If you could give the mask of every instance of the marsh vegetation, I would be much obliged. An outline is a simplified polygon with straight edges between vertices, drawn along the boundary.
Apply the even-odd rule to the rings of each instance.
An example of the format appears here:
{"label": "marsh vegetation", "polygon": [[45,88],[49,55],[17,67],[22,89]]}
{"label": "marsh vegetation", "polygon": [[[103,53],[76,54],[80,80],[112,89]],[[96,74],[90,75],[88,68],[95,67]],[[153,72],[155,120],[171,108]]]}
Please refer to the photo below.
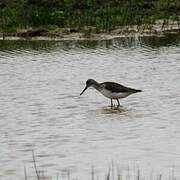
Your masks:
{"label": "marsh vegetation", "polygon": [[[153,0],[149,1],[139,0],[101,0],[55,0],[51,1],[45,0],[41,0],[37,1],[33,0],[2,0],[0,3],[0,31],[6,33],[19,32],[23,35],[24,29],[29,29],[29,36],[34,36],[45,33],[44,34],[48,31],[56,30],[57,28],[61,28],[64,30],[59,30],[53,34],[65,33],[80,32],[90,33],[93,32],[99,33],[100,32],[108,32],[115,29],[122,27],[136,25],[141,27],[143,25],[144,28],[152,28],[151,24],[155,24],[158,20],[162,20],[162,28],[170,22],[176,22],[179,26],[180,12],[180,0]],[[32,33],[31,29],[35,29]]]}

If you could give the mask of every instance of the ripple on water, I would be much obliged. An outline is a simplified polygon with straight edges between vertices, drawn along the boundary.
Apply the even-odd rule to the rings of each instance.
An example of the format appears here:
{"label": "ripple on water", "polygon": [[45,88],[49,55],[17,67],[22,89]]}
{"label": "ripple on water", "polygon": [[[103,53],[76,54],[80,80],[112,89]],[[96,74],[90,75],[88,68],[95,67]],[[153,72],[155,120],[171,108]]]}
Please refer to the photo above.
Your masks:
{"label": "ripple on water", "polygon": [[[81,174],[83,179],[89,177],[88,170],[94,165],[99,173],[105,173],[109,162],[113,160],[121,167],[136,162],[142,167],[141,172],[145,174],[143,169],[159,168],[162,173],[167,172],[172,163],[177,167],[177,173],[180,177],[180,166],[179,155],[180,149],[179,142],[180,132],[179,134],[180,98],[177,90],[180,89],[179,52],[180,37],[162,37],[122,38],[108,41],[94,42],[49,42],[44,41],[28,42],[0,42],[0,80],[1,84],[0,91],[0,122],[1,130],[0,134],[1,154],[0,164],[3,164],[0,171],[4,180],[13,179],[24,179],[23,166],[27,166],[28,178],[34,173],[32,162],[32,150],[35,151],[38,167],[48,170],[48,174],[54,175],[60,171],[72,169],[72,179]],[[143,92],[122,100],[123,106],[118,109],[111,109],[108,100],[95,91],[88,90],[84,96],[78,96],[84,87],[85,80],[93,78],[100,82],[107,81],[115,81],[131,87],[142,89]]]}
{"label": "ripple on water", "polygon": [[109,107],[105,107],[101,109],[101,112],[105,114],[121,114],[128,111],[125,107],[119,107],[121,108],[115,107],[114,107],[111,109],[110,105]]}

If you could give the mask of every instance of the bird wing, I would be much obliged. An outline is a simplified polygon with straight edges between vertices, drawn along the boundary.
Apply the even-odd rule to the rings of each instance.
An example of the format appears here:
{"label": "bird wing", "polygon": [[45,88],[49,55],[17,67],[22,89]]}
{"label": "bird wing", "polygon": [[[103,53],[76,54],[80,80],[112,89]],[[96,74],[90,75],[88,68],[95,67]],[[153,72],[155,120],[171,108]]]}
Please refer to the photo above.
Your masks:
{"label": "bird wing", "polygon": [[103,86],[108,90],[112,92],[118,93],[120,92],[124,93],[122,92],[134,92],[137,90],[130,88],[126,87],[120,84],[112,82],[105,82],[100,84]]}

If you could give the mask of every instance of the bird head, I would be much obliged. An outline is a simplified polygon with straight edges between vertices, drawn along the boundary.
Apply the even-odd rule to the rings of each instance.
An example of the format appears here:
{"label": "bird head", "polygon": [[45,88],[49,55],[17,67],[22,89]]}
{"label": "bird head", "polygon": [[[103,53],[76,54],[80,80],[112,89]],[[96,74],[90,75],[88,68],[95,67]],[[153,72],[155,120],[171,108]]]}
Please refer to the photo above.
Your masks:
{"label": "bird head", "polygon": [[82,95],[85,91],[85,90],[89,88],[90,87],[96,87],[98,83],[94,80],[92,79],[88,79],[86,82],[86,86],[82,92],[79,94]]}

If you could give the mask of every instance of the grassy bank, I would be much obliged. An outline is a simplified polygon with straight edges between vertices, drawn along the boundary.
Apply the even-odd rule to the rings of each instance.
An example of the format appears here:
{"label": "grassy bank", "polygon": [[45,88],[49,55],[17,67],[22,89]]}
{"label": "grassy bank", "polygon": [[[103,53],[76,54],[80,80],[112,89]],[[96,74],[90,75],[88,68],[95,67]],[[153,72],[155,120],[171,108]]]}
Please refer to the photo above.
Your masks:
{"label": "grassy bank", "polygon": [[[135,163],[131,164],[131,166],[127,166],[119,167],[119,165],[113,161],[109,164],[109,166],[105,172],[101,172],[101,174],[97,168],[93,166],[91,168],[87,168],[89,172],[86,172],[86,177],[83,179],[98,180],[168,180],[177,180],[174,167],[170,168],[167,173],[158,172],[157,170],[153,169],[149,170],[144,168],[145,169],[140,169],[138,165]],[[48,175],[47,171],[42,169],[38,162],[37,161],[37,156],[36,158],[33,150],[32,152],[32,156],[33,160],[32,161],[33,165],[32,169],[33,169],[33,173],[31,170],[31,174],[29,176],[29,171],[24,165],[24,179],[26,180],[30,179],[39,180],[50,180],[54,179],[61,180],[76,180],[80,179],[75,175],[71,172],[73,172],[72,169],[63,169],[58,172],[53,176],[54,175]]]}
{"label": "grassy bank", "polygon": [[[124,165],[121,167],[117,164],[119,163],[114,163],[114,161],[112,161],[104,172],[100,172],[96,167],[92,166],[91,168],[87,168],[86,176],[84,180],[88,179],[91,180],[175,180],[179,179],[176,176],[176,171],[174,167],[162,172],[159,172],[160,170],[144,168],[142,169],[135,163],[131,164],[130,166],[128,165]],[[37,156],[36,158],[33,150],[32,154],[33,162],[32,160],[33,165],[32,170],[33,168],[33,172],[28,170],[24,165],[24,179],[26,180],[30,179],[39,180],[50,180],[54,179],[61,180],[75,180],[82,179],[82,177],[78,179],[77,175],[74,174],[72,169],[63,169],[58,172],[54,175],[49,175],[47,171],[43,169],[42,169],[37,160]]]}
{"label": "grassy bank", "polygon": [[53,1],[45,0],[0,0],[0,30],[1,34],[5,34],[19,32],[23,33],[22,31],[24,30],[35,29],[35,32],[28,34],[31,36],[35,36],[42,33],[51,32],[55,29],[58,29],[57,35],[63,28],[63,32],[69,33],[80,32],[90,33],[93,32],[97,33],[102,32],[109,32],[113,30],[118,29],[121,27],[131,27],[135,25],[139,27],[145,27],[150,29],[155,22],[160,19],[163,20],[162,26],[167,25],[168,22],[173,21],[180,23],[180,0],[154,0],[150,1],[138,0],[51,0]]}

